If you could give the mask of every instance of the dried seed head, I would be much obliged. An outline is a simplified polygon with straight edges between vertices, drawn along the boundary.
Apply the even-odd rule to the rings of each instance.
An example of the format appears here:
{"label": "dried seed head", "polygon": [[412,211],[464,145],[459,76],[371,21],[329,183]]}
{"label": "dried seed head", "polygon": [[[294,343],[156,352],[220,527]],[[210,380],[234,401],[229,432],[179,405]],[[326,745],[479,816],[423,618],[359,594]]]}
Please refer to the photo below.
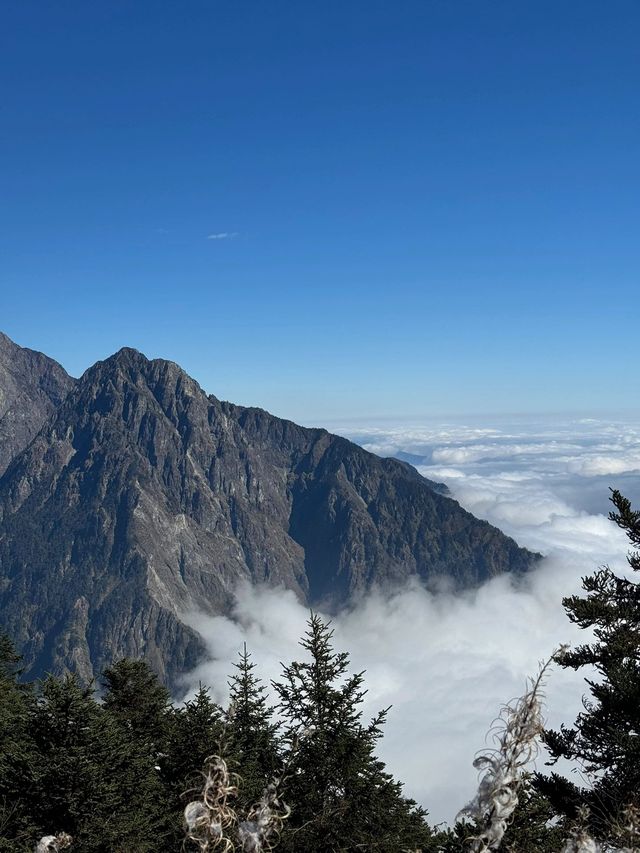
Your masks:
{"label": "dried seed head", "polygon": [[245,821],[241,822],[238,828],[238,839],[242,853],[265,853],[274,849],[278,842],[284,821],[290,814],[290,808],[279,799],[277,783],[270,783],[265,789],[259,801],[252,806]]}
{"label": "dried seed head", "polygon": [[583,830],[578,830],[573,835],[565,844],[560,853],[601,853],[601,847]]}
{"label": "dried seed head", "polygon": [[476,853],[498,849],[505,833],[510,819],[518,803],[518,791],[521,785],[525,768],[536,756],[539,748],[538,741],[544,726],[542,699],[542,686],[552,658],[541,667],[536,679],[530,681],[528,691],[513,704],[504,707],[494,728],[495,749],[484,751],[474,761],[474,766],[482,772],[477,793],[473,800],[459,813],[458,818],[471,818],[482,828],[479,834],[469,839],[472,850]]}
{"label": "dried seed head", "polygon": [[228,800],[237,795],[237,788],[225,761],[217,755],[207,759],[207,768],[203,775],[204,782],[200,795],[201,799],[189,802],[184,811],[184,817],[187,839],[195,843],[203,853],[215,850],[219,850],[225,853],[234,849],[234,845],[224,832],[237,823],[237,815]]}
{"label": "dried seed head", "polygon": [[72,846],[72,837],[66,833],[60,833],[54,836],[52,835],[45,836],[40,839],[35,849],[35,853],[57,853]]}

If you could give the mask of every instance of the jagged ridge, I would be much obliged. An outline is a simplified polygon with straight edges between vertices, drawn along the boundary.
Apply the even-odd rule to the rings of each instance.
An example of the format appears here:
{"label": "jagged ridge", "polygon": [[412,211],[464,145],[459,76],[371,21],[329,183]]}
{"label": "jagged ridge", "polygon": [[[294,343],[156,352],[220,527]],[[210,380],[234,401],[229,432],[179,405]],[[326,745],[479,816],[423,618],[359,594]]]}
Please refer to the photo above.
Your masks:
{"label": "jagged ridge", "polygon": [[236,406],[206,395],[195,381],[171,361],[148,360],[135,350],[126,349],[87,370],[29,446],[15,458],[0,481],[0,620],[23,647],[31,673],[77,669],[87,679],[121,655],[146,656],[168,681],[196,662],[202,650],[198,635],[183,623],[184,613],[194,607],[213,614],[228,611],[238,581],[277,583],[294,590],[303,600],[337,606],[376,583],[397,583],[415,574],[428,581],[444,577],[459,585],[475,584],[502,571],[524,571],[535,557],[487,523],[479,521],[404,462],[376,457],[345,439],[319,429],[306,429],[257,409]]}
{"label": "jagged ridge", "polygon": [[4,472],[12,458],[25,448],[44,423],[54,412],[75,382],[58,363],[39,352],[20,347],[0,331],[0,477]]}

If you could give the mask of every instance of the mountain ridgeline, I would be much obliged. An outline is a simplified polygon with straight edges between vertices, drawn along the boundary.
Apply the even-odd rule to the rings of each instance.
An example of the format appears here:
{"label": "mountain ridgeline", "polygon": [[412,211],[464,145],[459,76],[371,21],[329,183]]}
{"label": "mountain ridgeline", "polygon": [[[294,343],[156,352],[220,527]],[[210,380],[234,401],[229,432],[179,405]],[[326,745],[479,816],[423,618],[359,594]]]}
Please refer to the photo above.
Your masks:
{"label": "mountain ridgeline", "polygon": [[[29,356],[25,362],[18,347],[7,349],[11,363],[34,364],[30,380],[21,366],[15,386],[0,389],[3,399],[13,393],[13,424],[21,423],[16,407],[25,404],[24,429],[12,428],[13,440],[0,448],[11,461],[0,479],[0,624],[23,650],[29,673],[76,671],[87,681],[121,656],[146,657],[169,684],[204,653],[201,639],[185,615],[198,610],[211,614],[229,613],[239,582],[266,583],[291,589],[305,602],[336,608],[375,585],[397,584],[415,575],[429,583],[444,579],[458,587],[473,585],[504,571],[525,571],[536,558],[498,530],[473,516],[405,462],[378,457],[325,430],[303,428],[259,409],[237,406],[208,395],[176,363],[149,359],[129,348],[91,367],[78,381],[70,379],[55,362]],[[10,365],[0,364],[0,382],[17,374]],[[48,366],[49,380],[40,380],[42,365]]]}
{"label": "mountain ridgeline", "polygon": [[57,362],[38,352],[18,346],[0,331],[0,477],[14,456],[27,446],[49,416],[54,412],[75,382]]}

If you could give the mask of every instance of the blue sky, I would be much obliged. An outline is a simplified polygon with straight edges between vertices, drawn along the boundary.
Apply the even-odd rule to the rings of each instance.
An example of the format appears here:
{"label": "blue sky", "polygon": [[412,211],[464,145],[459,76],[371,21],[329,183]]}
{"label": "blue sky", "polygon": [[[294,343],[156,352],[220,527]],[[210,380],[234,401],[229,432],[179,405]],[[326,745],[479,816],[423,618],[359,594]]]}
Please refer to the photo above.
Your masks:
{"label": "blue sky", "polygon": [[180,362],[209,392],[307,422],[359,417],[404,417],[488,412],[609,411],[638,408],[637,364],[640,176],[640,6],[636,1],[486,2],[211,2],[37,2],[8,0],[0,12],[0,328],[20,343],[47,351],[75,374],[124,345]]}

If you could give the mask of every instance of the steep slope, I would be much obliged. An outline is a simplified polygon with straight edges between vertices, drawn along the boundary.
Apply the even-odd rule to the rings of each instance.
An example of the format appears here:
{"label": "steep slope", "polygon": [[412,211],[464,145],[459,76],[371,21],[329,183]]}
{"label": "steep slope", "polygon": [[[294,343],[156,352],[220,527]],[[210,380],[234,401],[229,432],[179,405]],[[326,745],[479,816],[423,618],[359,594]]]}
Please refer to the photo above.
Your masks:
{"label": "steep slope", "polygon": [[33,441],[13,462],[0,482],[0,621],[23,648],[31,672],[76,668],[87,679],[120,655],[146,656],[169,681],[196,661],[202,649],[197,634],[183,623],[184,613],[195,608],[216,614],[229,608],[235,586],[242,580],[282,584],[310,602],[341,603],[376,582],[395,582],[416,574],[428,581],[446,577],[459,584],[473,584],[499,572],[525,570],[534,558],[497,530],[473,517],[403,462],[375,457],[348,441],[318,429],[306,429],[257,409],[242,408],[210,397],[174,363],[150,360],[128,348],[86,372]]}
{"label": "steep slope", "polygon": [[59,405],[75,382],[58,363],[39,352],[20,347],[0,331],[0,477],[14,456],[23,450]]}

